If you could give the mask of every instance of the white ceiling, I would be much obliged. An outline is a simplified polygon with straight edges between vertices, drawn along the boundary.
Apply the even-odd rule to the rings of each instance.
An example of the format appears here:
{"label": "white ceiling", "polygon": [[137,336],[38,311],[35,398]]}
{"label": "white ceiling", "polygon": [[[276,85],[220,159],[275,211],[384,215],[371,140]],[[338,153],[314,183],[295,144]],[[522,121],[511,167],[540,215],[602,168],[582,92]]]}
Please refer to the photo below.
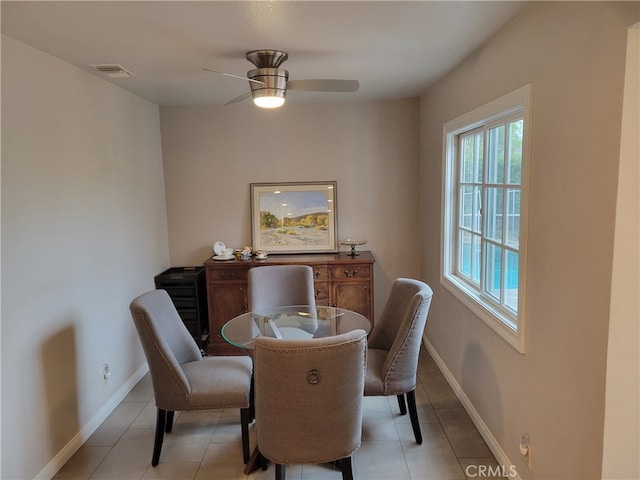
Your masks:
{"label": "white ceiling", "polygon": [[[358,93],[316,93],[289,91],[287,97],[289,102],[373,99],[394,99],[414,97],[471,53],[527,6],[527,2],[435,1],[384,2],[380,1],[270,1],[264,2],[242,1],[153,1],[61,2],[1,1],[2,33],[66,61],[160,105],[220,105],[249,90],[248,82],[202,71],[204,67],[244,76],[253,67],[243,56],[249,50],[270,48],[286,50],[290,58],[280,67],[289,70],[290,79],[319,78],[355,79],[361,81]],[[135,73],[134,77],[109,79],[89,65],[118,63]]]}

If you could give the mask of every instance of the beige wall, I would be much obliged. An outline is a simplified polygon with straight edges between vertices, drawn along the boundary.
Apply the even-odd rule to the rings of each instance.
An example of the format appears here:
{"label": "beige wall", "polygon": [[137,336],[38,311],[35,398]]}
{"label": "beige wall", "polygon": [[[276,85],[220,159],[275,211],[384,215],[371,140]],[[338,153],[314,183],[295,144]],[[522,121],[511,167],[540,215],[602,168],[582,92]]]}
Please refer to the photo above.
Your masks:
{"label": "beige wall", "polygon": [[611,303],[608,345],[604,438],[603,469],[602,479],[640,479],[640,440],[639,436],[640,422],[640,324],[640,301],[637,296],[640,291],[640,196],[638,186],[640,175],[640,93],[640,23],[629,31],[627,51],[621,147],[615,232]]}
{"label": "beige wall", "polygon": [[[153,275],[169,264],[158,107],[42,52],[2,36],[2,370],[2,479],[26,479],[52,476],[131,387],[145,364],[127,306],[134,296],[153,287]],[[111,378],[106,385],[102,378],[102,362],[111,364]]]}
{"label": "beige wall", "polygon": [[418,259],[422,249],[417,243],[420,219],[418,212],[418,103],[416,99],[402,101],[323,104],[297,104],[292,94],[286,106],[276,111],[260,111],[249,103],[215,108],[169,107],[161,109],[161,125],[166,187],[171,262],[173,266],[200,264],[211,255],[213,242],[219,239],[232,248],[251,244],[249,183],[327,180],[337,180],[338,222],[338,238],[363,238],[369,241],[364,247],[375,254],[375,301],[378,313],[389,291],[391,283],[398,276],[418,276],[420,267]]}
{"label": "beige wall", "polygon": [[[607,342],[620,137],[620,129],[627,29],[638,20],[638,2],[616,3],[540,2],[533,5],[426,93],[421,102],[421,208],[423,244],[432,246],[424,250],[423,277],[436,288],[428,328],[428,339],[523,479],[595,479],[601,475]],[[534,83],[533,108],[525,355],[518,353],[439,285],[442,157],[442,124],[530,82]],[[519,460],[518,441],[528,431],[533,447],[533,470]]]}

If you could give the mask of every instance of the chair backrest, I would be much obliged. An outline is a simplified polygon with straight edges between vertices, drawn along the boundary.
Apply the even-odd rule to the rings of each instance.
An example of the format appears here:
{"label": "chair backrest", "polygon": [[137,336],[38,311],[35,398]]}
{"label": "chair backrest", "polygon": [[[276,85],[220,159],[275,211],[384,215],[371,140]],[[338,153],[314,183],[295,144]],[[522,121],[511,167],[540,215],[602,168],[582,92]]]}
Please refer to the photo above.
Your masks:
{"label": "chair backrest", "polygon": [[130,309],[150,370],[157,407],[169,410],[182,410],[188,405],[186,400],[191,391],[189,383],[180,365],[184,363],[201,360],[202,356],[199,348],[185,326],[166,290],[152,290],[137,297],[130,303]]}
{"label": "chair backrest", "polygon": [[388,388],[407,391],[415,387],[418,358],[422,338],[433,293],[431,288],[425,283],[414,279],[400,278],[395,280],[384,308],[370,335],[368,344],[369,348],[388,351],[383,368],[383,377]]}
{"label": "chair backrest", "polygon": [[361,441],[362,415],[362,403],[366,357],[366,333],[361,329],[335,336],[317,339],[289,340],[260,337],[256,340],[254,354],[255,401],[257,429],[257,441],[262,455],[276,463],[285,464],[328,462],[348,457],[359,448]]}
{"label": "chair backrest", "polygon": [[249,311],[292,305],[310,305],[315,306],[315,295],[313,281],[313,269],[306,265],[271,265],[251,268],[248,273],[248,287]]}

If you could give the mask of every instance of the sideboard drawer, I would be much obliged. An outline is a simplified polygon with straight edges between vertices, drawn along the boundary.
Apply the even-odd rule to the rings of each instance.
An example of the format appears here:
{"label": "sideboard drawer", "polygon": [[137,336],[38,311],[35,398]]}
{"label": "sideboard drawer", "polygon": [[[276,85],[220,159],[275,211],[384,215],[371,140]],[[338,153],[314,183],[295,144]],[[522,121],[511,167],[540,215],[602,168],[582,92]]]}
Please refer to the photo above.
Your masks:
{"label": "sideboard drawer", "polygon": [[329,282],[326,281],[322,282],[315,281],[314,284],[314,290],[315,294],[316,304],[321,305],[328,305],[329,299]]}
{"label": "sideboard drawer", "polygon": [[313,268],[313,275],[314,281],[327,281],[329,277],[328,268],[327,266],[315,266],[315,265],[311,268]]}
{"label": "sideboard drawer", "polygon": [[335,266],[331,267],[331,278],[334,280],[361,279],[369,279],[371,274],[371,267],[368,265],[363,265],[351,265]]}
{"label": "sideboard drawer", "polygon": [[229,268],[211,269],[207,269],[207,279],[209,282],[214,281],[247,281],[248,275],[248,268],[241,267],[239,268]]}

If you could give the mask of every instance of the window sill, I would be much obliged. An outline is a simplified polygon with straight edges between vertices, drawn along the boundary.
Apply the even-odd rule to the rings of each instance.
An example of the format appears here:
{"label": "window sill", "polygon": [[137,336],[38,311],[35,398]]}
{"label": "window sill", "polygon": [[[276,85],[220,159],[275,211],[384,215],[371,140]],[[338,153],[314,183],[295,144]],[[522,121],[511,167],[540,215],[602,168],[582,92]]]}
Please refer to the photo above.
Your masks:
{"label": "window sill", "polygon": [[524,353],[524,332],[517,330],[508,325],[514,321],[505,315],[482,298],[465,284],[459,280],[452,276],[443,276],[441,279],[441,284],[476,315],[486,324],[506,341],[510,345],[520,353]]}

